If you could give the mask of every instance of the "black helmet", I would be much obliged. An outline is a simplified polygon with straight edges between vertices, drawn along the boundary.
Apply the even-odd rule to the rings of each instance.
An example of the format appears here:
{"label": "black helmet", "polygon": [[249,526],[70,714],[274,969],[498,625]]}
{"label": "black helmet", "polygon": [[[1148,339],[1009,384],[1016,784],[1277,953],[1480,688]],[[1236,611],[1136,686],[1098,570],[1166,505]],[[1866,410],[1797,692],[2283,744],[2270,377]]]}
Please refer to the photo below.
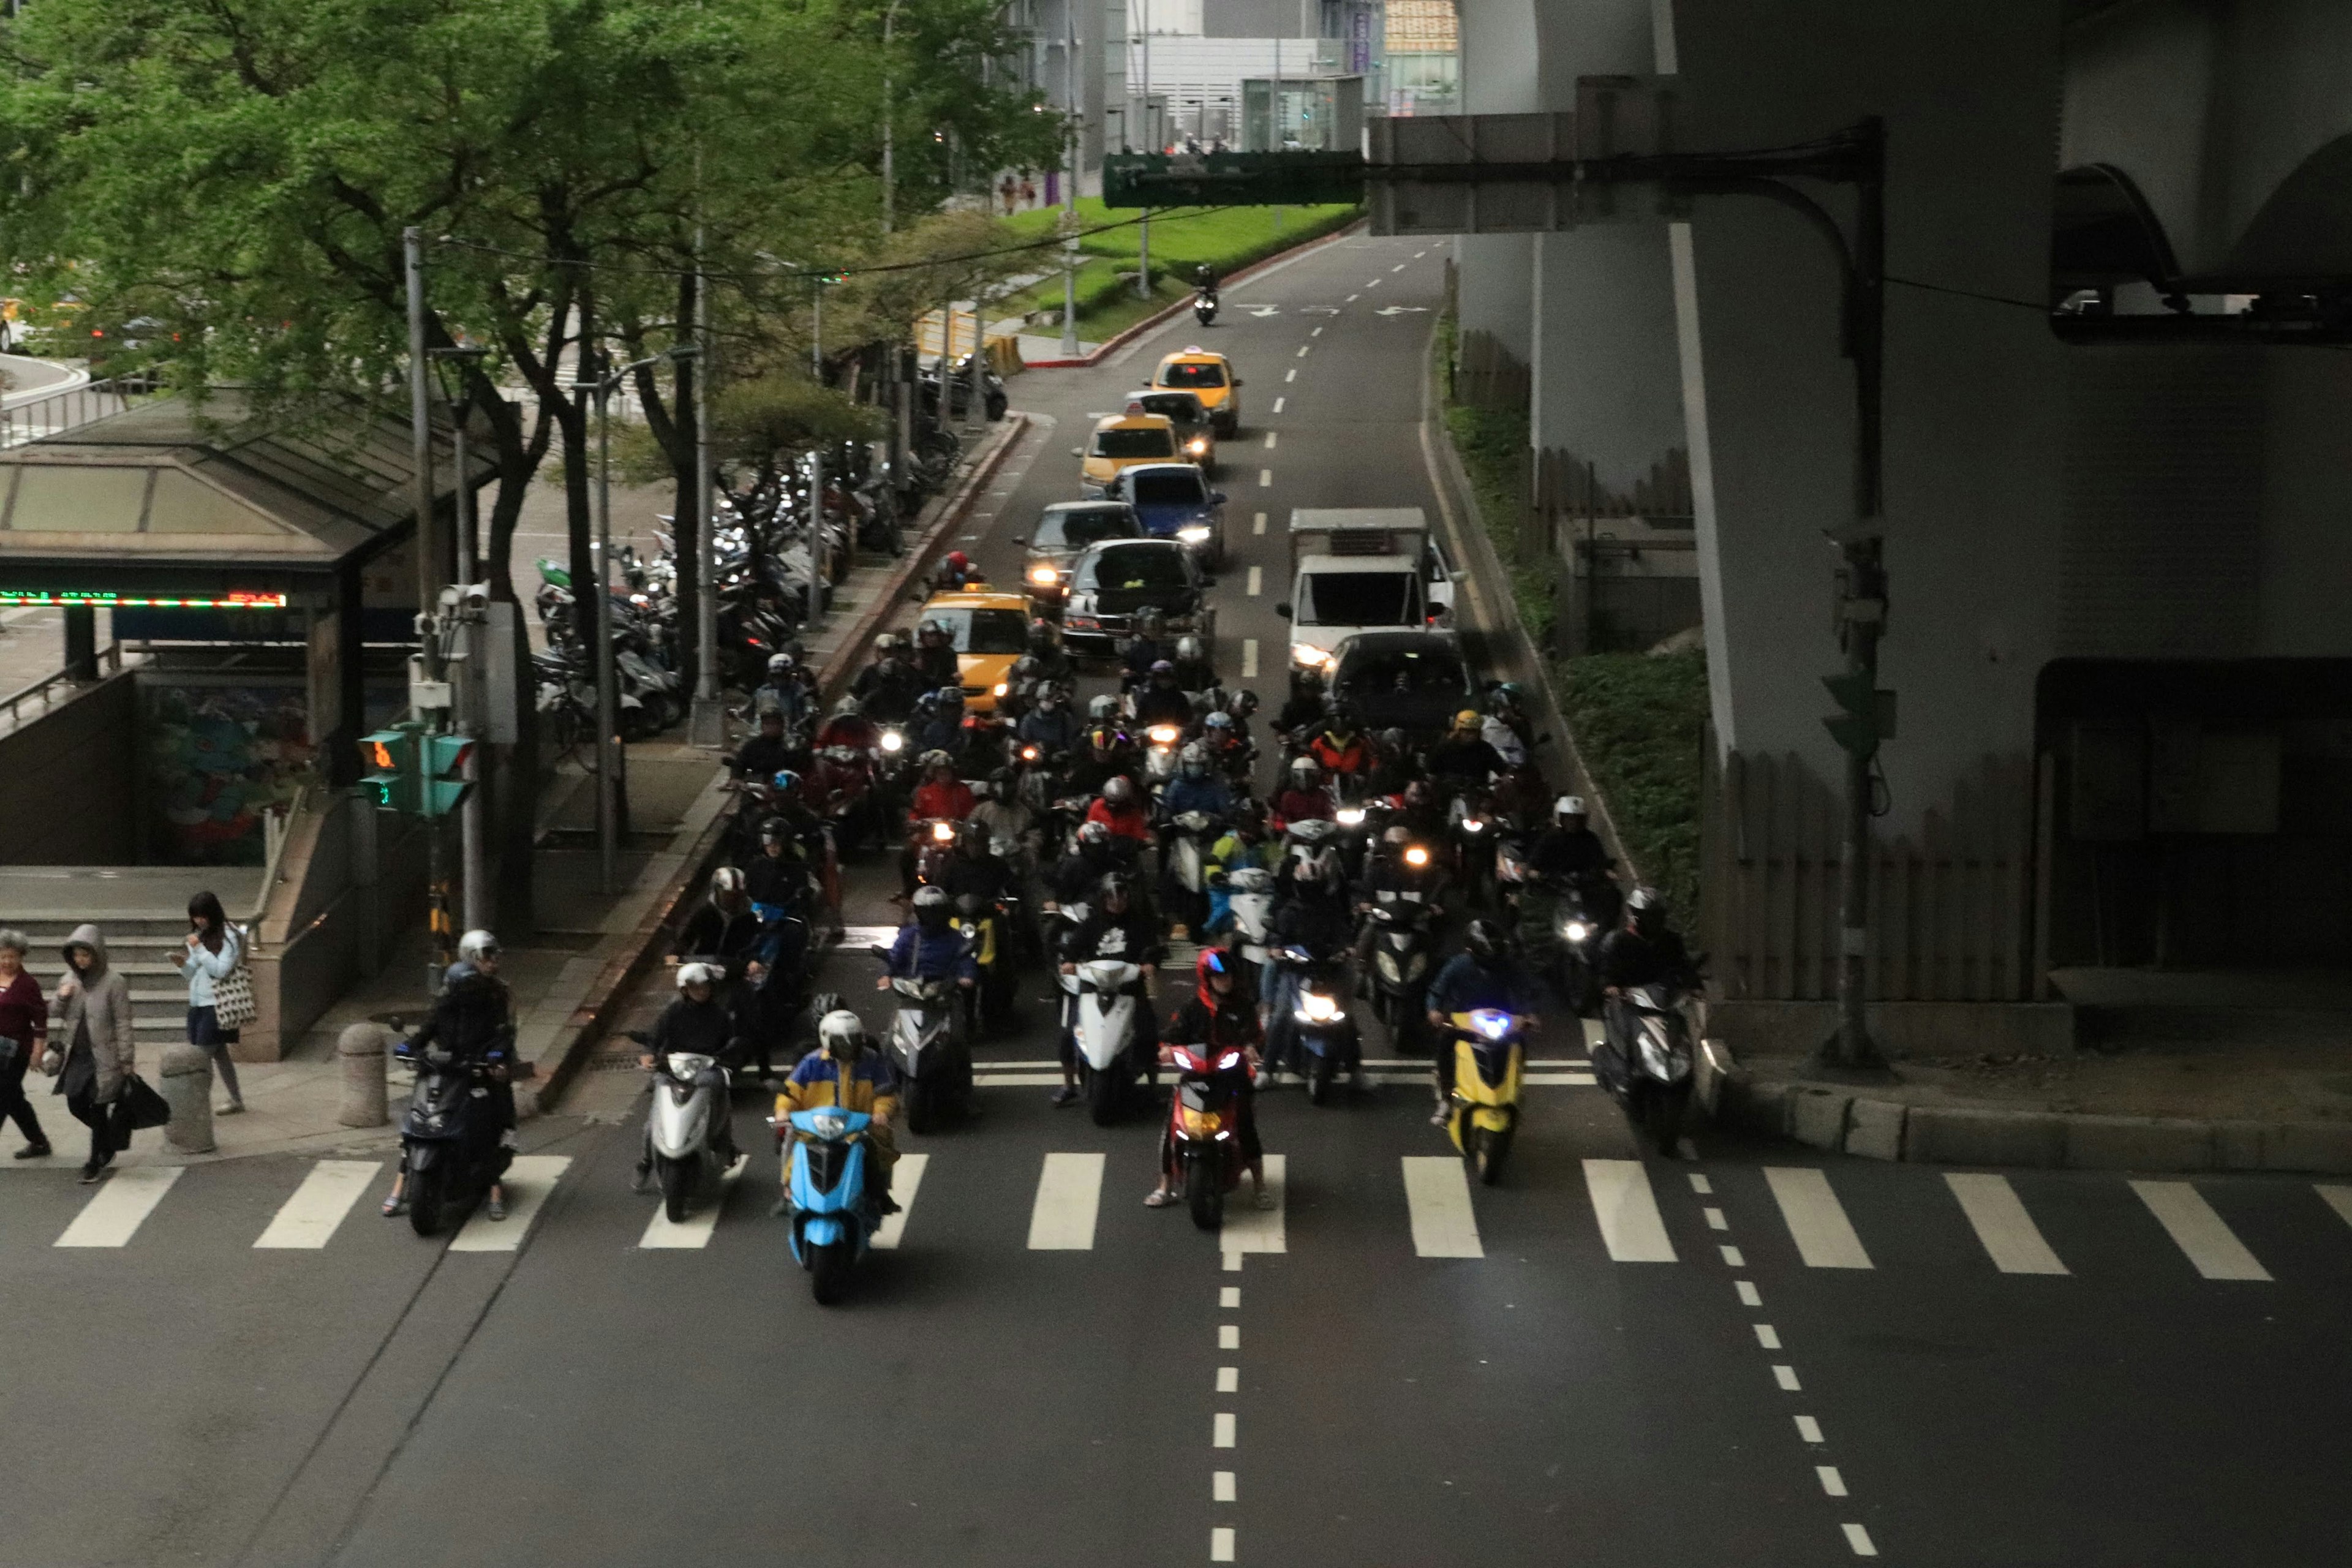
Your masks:
{"label": "black helmet", "polygon": [[762,822],[760,830],[760,837],[762,844],[783,844],[791,838],[790,826],[781,817],[772,816]]}
{"label": "black helmet", "polygon": [[1104,908],[1108,909],[1112,900],[1117,897],[1122,906],[1127,902],[1129,894],[1128,885],[1124,877],[1115,873],[1104,876],[1098,886],[1098,896]]}
{"label": "black helmet", "polygon": [[975,858],[985,858],[992,849],[992,832],[987,823],[968,819],[960,826],[958,845],[960,849]]}
{"label": "black helmet", "polygon": [[1490,967],[1507,956],[1507,941],[1500,922],[1490,919],[1481,918],[1472,921],[1465,936],[1465,949],[1480,964]]}
{"label": "black helmet", "polygon": [[927,931],[936,931],[945,927],[950,912],[950,900],[944,889],[933,884],[926,884],[917,889],[912,900],[912,908],[918,921]]}

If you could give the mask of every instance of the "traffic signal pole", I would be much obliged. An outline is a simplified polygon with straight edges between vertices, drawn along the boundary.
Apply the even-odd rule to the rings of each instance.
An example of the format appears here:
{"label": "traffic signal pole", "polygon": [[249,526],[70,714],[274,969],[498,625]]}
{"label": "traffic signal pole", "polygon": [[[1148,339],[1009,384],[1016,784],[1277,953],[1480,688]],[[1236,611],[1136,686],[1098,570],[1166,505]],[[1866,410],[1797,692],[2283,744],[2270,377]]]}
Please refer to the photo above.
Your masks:
{"label": "traffic signal pole", "polygon": [[[446,717],[446,706],[429,710],[420,700],[443,676],[434,618],[439,590],[423,260],[421,229],[409,226],[403,232],[406,317],[410,366],[415,556],[417,610],[415,626],[420,649],[412,675],[412,706],[435,729]],[[428,921],[434,943],[427,965],[426,995],[437,993],[443,973],[453,959],[454,942],[449,927],[443,837],[437,819],[428,819],[426,830]]]}

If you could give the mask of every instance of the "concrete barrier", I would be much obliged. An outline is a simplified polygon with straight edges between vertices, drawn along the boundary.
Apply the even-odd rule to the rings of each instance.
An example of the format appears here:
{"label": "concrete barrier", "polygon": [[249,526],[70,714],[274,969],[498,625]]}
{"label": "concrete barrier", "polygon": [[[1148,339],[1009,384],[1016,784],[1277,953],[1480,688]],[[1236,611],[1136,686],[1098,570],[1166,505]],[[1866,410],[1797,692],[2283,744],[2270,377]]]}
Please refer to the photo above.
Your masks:
{"label": "concrete barrier", "polygon": [[171,1116],[163,1129],[165,1144],[178,1153],[205,1153],[215,1150],[210,1098],[213,1074],[210,1054],[189,1043],[178,1042],[164,1048],[159,1067],[160,1091],[170,1109]]}
{"label": "concrete barrier", "polygon": [[388,1120],[385,1061],[386,1032],[383,1026],[370,1021],[346,1026],[338,1038],[337,1054],[342,1068],[342,1097],[338,1120],[342,1126],[357,1128],[383,1126]]}
{"label": "concrete barrier", "polygon": [[1836,1152],[1843,1146],[1848,1111],[1854,1097],[1849,1092],[1819,1086],[1793,1085],[1787,1098],[1787,1123],[1789,1135],[1803,1145],[1826,1152]]}
{"label": "concrete barrier", "polygon": [[1900,1102],[1869,1100],[1856,1097],[1849,1108],[1843,1152],[1852,1156],[1893,1162],[1906,1158],[1905,1133],[1909,1108]]}

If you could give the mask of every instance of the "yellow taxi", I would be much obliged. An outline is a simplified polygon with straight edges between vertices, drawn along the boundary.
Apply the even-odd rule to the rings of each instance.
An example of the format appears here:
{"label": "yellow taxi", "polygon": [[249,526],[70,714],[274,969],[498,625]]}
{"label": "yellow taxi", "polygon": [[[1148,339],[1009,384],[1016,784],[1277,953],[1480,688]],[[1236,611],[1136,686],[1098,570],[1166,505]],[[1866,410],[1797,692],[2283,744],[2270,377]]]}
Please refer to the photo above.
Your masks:
{"label": "yellow taxi", "polygon": [[1011,668],[1025,652],[1030,607],[1024,594],[990,589],[944,593],[933,596],[922,606],[917,625],[936,620],[949,628],[958,657],[959,673],[968,711],[992,712],[1007,690]]}
{"label": "yellow taxi", "polygon": [[1242,410],[1238,392],[1243,384],[1224,355],[1192,345],[1162,358],[1150,384],[1156,388],[1193,393],[1207,411],[1213,427],[1222,436],[1231,437],[1239,428]]}
{"label": "yellow taxi", "polygon": [[1087,499],[1097,499],[1108,493],[1122,469],[1137,464],[1183,460],[1174,422],[1163,416],[1138,413],[1108,416],[1097,421],[1088,445],[1076,453],[1083,458],[1082,485]]}

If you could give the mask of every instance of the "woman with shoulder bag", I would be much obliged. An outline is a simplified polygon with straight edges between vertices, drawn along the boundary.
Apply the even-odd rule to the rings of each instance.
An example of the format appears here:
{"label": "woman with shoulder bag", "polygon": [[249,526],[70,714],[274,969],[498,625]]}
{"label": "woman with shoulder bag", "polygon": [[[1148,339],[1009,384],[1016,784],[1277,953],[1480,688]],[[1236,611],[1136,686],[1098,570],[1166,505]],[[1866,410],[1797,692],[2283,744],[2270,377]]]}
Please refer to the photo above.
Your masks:
{"label": "woman with shoulder bag", "polygon": [[38,984],[22,964],[29,942],[20,931],[0,929],[0,1117],[13,1119],[28,1142],[14,1157],[20,1160],[46,1157],[52,1149],[23,1087],[26,1071],[47,1052],[47,1010]]}
{"label": "woman with shoulder bag", "polygon": [[226,1023],[222,1017],[226,999],[223,994],[245,961],[244,934],[229,923],[217,895],[207,889],[192,897],[187,907],[191,928],[184,952],[175,951],[166,955],[175,967],[181,968],[188,983],[187,1040],[212,1058],[215,1069],[229,1099],[215,1110],[215,1116],[243,1112],[241,1089],[229,1047],[239,1042],[243,1006],[250,1005],[249,980],[243,982],[240,1011]]}
{"label": "woman with shoulder bag", "polygon": [[54,1043],[44,1062],[44,1071],[61,1075],[53,1093],[65,1095],[68,1112],[90,1129],[90,1154],[80,1173],[84,1184],[100,1182],[121,1145],[116,1142],[111,1109],[136,1067],[131,1001],[124,977],[109,968],[103,935],[95,924],[84,923],[74,930],[62,949],[68,967],[54,993],[50,1037]]}

